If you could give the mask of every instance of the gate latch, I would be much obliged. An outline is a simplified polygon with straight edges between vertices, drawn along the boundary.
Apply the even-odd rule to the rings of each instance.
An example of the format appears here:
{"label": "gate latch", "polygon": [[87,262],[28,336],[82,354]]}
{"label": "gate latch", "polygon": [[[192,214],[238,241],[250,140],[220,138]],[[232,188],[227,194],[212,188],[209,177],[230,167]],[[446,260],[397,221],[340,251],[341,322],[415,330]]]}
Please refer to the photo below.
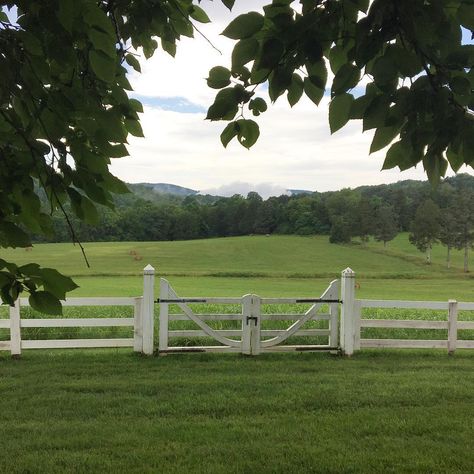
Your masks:
{"label": "gate latch", "polygon": [[250,320],[252,320],[256,323],[254,324],[257,325],[258,317],[254,316],[247,316],[246,319],[246,324],[248,325]]}

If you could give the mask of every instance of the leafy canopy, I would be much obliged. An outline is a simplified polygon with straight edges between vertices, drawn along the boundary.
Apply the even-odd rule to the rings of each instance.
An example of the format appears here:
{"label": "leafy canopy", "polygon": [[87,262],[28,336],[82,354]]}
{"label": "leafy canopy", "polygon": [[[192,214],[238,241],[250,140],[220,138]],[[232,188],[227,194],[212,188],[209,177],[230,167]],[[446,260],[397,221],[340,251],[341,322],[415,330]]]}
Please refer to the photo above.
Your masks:
{"label": "leafy canopy", "polygon": [[[97,204],[113,207],[112,193],[128,193],[127,187],[107,170],[112,158],[127,156],[127,139],[128,135],[143,136],[138,114],[143,111],[140,101],[129,97],[130,85],[126,73],[131,67],[140,72],[140,66],[134,51],[141,51],[148,59],[159,46],[171,55],[175,55],[177,39],[193,35],[193,21],[208,22],[207,14],[190,0],[155,1],[151,0],[132,1],[126,0],[95,1],[91,0],[24,0],[0,2],[0,68],[2,75],[0,86],[0,247],[29,247],[31,233],[51,234],[52,230],[52,213],[59,211],[68,219],[65,209],[70,208],[77,217],[89,223],[98,222]],[[41,268],[35,264],[20,267],[0,259],[0,296],[3,301],[12,304],[22,290],[29,292],[31,305],[38,310],[53,313],[61,312],[59,300],[76,287],[72,280],[51,269]],[[43,209],[40,204],[40,194],[48,196],[49,209]],[[76,240],[72,226],[72,240]]]}
{"label": "leafy canopy", "polygon": [[[209,72],[208,85],[219,90],[206,118],[229,121],[220,138],[225,147],[234,137],[248,149],[259,139],[259,124],[243,115],[246,109],[256,118],[268,109],[265,99],[255,96],[258,85],[268,83],[269,99],[274,102],[284,93],[292,107],[305,95],[317,105],[330,89],[329,123],[333,134],[352,119],[363,119],[364,130],[376,129],[371,152],[390,145],[383,168],[408,169],[422,161],[429,178],[434,181],[444,174],[449,163],[456,172],[464,162],[471,166],[474,154],[473,101],[472,97],[474,46],[462,43],[462,27],[471,32],[474,27],[474,0],[275,0],[264,7],[263,13],[250,11],[233,19],[222,34],[236,41],[229,68],[215,67]],[[0,2],[0,161],[0,247],[29,247],[31,233],[52,233],[52,214],[70,207],[75,216],[89,223],[98,222],[97,204],[112,207],[112,194],[128,192],[126,186],[109,172],[110,159],[126,156],[128,135],[143,136],[138,114],[143,111],[140,102],[130,97],[131,87],[126,75],[130,68],[140,71],[136,50],[149,59],[159,47],[173,56],[180,36],[193,36],[195,22],[207,23],[209,19],[202,7],[190,0],[24,0]],[[59,312],[59,299],[76,286],[70,279],[33,264],[20,267],[0,259],[0,295],[5,302],[12,303],[23,289],[30,293],[30,305],[43,311]],[[41,208],[39,193],[48,195],[49,209]],[[221,0],[230,9],[236,0]],[[71,227],[72,240],[77,240]]]}
{"label": "leafy canopy", "polygon": [[208,112],[207,119],[231,121],[220,136],[225,147],[234,136],[247,148],[254,143],[259,133],[257,122],[243,117],[246,109],[256,117],[268,108],[263,98],[254,98],[259,84],[267,83],[269,99],[274,102],[285,93],[290,106],[295,105],[304,94],[318,106],[325,93],[330,93],[329,120],[331,132],[336,132],[351,120],[362,119],[364,130],[376,130],[369,152],[375,152],[390,145],[382,169],[399,167],[402,171],[422,163],[430,181],[437,182],[445,173],[449,164],[455,172],[464,164],[472,166],[474,162],[474,98],[472,94],[474,83],[474,45],[463,42],[463,32],[470,37],[474,28],[474,0],[299,0],[275,0],[263,8],[263,13],[251,12],[240,15],[229,24],[222,34],[236,41],[229,69],[210,70],[209,86],[220,89]]}

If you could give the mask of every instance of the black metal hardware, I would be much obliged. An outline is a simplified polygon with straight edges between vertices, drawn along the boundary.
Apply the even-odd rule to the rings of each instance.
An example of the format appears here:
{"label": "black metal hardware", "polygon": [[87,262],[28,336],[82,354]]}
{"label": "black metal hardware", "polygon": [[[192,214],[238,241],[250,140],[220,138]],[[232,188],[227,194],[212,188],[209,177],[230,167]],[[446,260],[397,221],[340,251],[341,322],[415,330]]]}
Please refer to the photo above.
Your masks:
{"label": "black metal hardware", "polygon": [[247,316],[246,319],[246,324],[248,325],[250,320],[252,320],[256,323],[254,324],[257,325],[258,319],[258,317],[254,316]]}
{"label": "black metal hardware", "polygon": [[338,299],[332,299],[312,298],[302,298],[300,299],[296,299],[295,302],[298,303],[342,303],[342,301]]}
{"label": "black metal hardware", "polygon": [[162,299],[158,298],[155,302],[156,303],[206,303],[208,299],[192,298]]}

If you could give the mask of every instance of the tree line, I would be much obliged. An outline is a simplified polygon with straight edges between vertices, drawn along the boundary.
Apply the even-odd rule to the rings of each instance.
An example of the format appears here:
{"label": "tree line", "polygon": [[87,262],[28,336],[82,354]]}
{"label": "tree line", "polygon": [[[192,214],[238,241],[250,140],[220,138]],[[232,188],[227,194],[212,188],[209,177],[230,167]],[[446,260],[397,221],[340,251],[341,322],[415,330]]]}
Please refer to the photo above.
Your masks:
{"label": "tree line", "polygon": [[[410,180],[388,185],[368,186],[331,192],[301,194],[292,196],[284,195],[264,199],[254,191],[245,196],[220,197],[205,195],[195,195],[183,197],[154,193],[140,185],[130,185],[132,193],[116,197],[115,210],[103,206],[99,211],[101,224],[92,226],[70,216],[76,238],[82,241],[154,241],[179,240],[260,234],[328,235],[331,243],[349,243],[355,238],[364,243],[372,238],[387,245],[399,232],[410,232],[410,241],[426,254],[429,263],[432,244],[439,241],[448,247],[448,265],[451,248],[465,248],[467,269],[467,253],[474,239],[474,178],[468,175],[462,174],[446,179],[435,188],[427,182]],[[71,240],[71,229],[62,214],[53,214],[54,231],[49,237],[35,236],[35,242],[62,242]]]}

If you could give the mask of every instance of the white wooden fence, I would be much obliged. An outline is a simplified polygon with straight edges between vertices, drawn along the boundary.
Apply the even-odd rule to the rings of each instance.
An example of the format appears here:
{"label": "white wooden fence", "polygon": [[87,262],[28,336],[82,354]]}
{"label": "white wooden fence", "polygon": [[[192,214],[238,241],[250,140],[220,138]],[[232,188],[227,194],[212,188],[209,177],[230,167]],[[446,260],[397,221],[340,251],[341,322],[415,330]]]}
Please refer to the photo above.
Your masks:
{"label": "white wooden fence", "polygon": [[[0,329],[10,329],[10,339],[6,341],[0,341],[0,350],[9,350],[13,356],[19,356],[24,349],[94,348],[133,347],[134,351],[149,355],[153,354],[154,298],[153,300],[154,269],[149,264],[144,270],[144,295],[137,297],[106,297],[84,298],[68,298],[61,303],[63,307],[131,306],[135,309],[133,318],[43,318],[27,319],[21,317],[21,308],[29,306],[28,299],[19,297],[14,306],[9,308],[9,319],[0,319]],[[101,338],[79,339],[22,339],[22,328],[66,328],[69,327],[133,327],[133,338]]]}
{"label": "white wooden fence", "polygon": [[[254,355],[271,351],[295,351],[338,350],[339,288],[339,280],[333,280],[320,298],[263,298],[257,295],[250,294],[235,298],[197,297],[179,297],[166,279],[160,279],[160,298],[159,353],[163,354],[174,352],[239,352],[243,354]],[[194,312],[189,303],[212,305],[239,305],[239,312],[220,314],[206,314]],[[311,306],[303,313],[279,313],[265,314],[261,312],[262,305],[294,305],[297,304],[307,304]],[[170,339],[184,337],[197,340],[210,337],[221,345],[170,346]],[[289,345],[283,343],[289,338],[300,336],[323,336],[329,339],[327,344]],[[295,321],[284,329],[261,329],[261,321]],[[217,329],[210,326],[208,321],[236,321],[239,327],[232,329]],[[194,323],[195,329],[177,330],[170,330],[169,325],[170,321],[188,321]],[[311,328],[303,329],[304,325],[313,321],[328,321],[328,329]],[[175,305],[182,311],[177,314],[170,314],[169,305]],[[326,313],[321,311],[327,307]]]}
{"label": "white wooden fence", "polygon": [[[143,296],[120,298],[69,298],[62,302],[63,306],[130,306],[134,308],[134,316],[129,318],[21,318],[21,308],[29,305],[27,298],[20,298],[9,310],[9,319],[0,319],[0,329],[7,329],[10,333],[10,340],[0,341],[0,350],[8,350],[16,357],[25,349],[92,348],[133,347],[134,351],[152,355],[154,351],[154,304],[160,302],[159,353],[198,351],[217,352],[238,352],[251,355],[272,351],[338,350],[349,356],[362,348],[442,348],[452,353],[457,349],[474,349],[474,340],[458,340],[458,330],[474,330],[474,321],[463,321],[458,319],[458,311],[474,311],[474,302],[373,300],[355,299],[355,274],[349,267],[342,272],[339,293],[339,280],[334,280],[319,298],[264,298],[251,294],[238,298],[180,298],[165,279],[161,279],[159,301],[154,300],[154,268],[149,265],[144,269]],[[22,339],[22,328],[57,328],[61,327],[133,327],[133,337],[125,338],[65,339]],[[362,319],[363,308],[410,309],[426,309],[446,311],[446,320],[433,321],[412,319]],[[447,330],[447,339],[368,339],[360,337],[364,328],[390,328]],[[197,314],[189,307],[189,303],[199,303],[240,306],[239,312],[231,314]],[[290,305],[299,303],[309,304],[310,308],[303,313],[281,313],[263,314],[262,305]],[[205,346],[170,346],[170,339],[184,337],[194,340],[205,337],[214,339],[221,345]],[[289,345],[284,342],[292,336],[327,336],[327,344]],[[212,329],[207,321],[238,321],[239,327],[231,329]],[[289,321],[289,327],[282,329],[262,329],[261,321]],[[169,324],[174,321],[193,321],[197,327],[190,329],[170,329]],[[303,328],[307,322],[328,321],[328,328]],[[169,312],[169,305],[177,305],[182,313],[174,314]]]}
{"label": "white wooden fence", "polygon": [[[354,351],[364,348],[435,348],[446,349],[451,355],[457,349],[474,349],[474,340],[458,340],[458,330],[474,330],[474,321],[458,321],[458,311],[474,311],[474,302],[458,302],[454,300],[444,301],[417,301],[395,300],[373,300],[355,299],[355,273],[350,269],[346,269],[342,274],[342,297],[341,328],[341,349],[347,355],[352,355]],[[362,319],[362,310],[365,308],[406,309],[415,309],[442,310],[446,311],[446,320],[432,321],[411,319],[407,320],[391,319]],[[362,328],[372,328],[425,329],[448,330],[447,339],[370,339],[361,338]]]}

